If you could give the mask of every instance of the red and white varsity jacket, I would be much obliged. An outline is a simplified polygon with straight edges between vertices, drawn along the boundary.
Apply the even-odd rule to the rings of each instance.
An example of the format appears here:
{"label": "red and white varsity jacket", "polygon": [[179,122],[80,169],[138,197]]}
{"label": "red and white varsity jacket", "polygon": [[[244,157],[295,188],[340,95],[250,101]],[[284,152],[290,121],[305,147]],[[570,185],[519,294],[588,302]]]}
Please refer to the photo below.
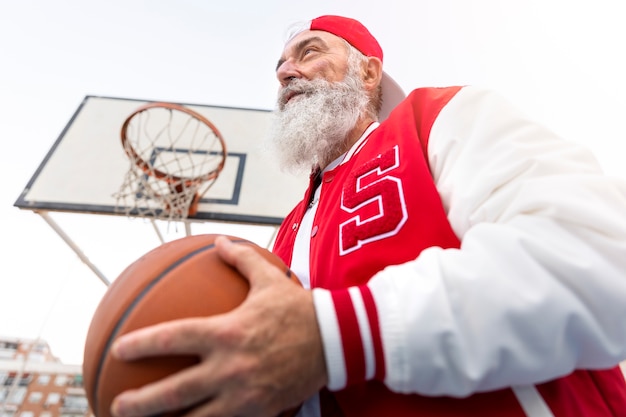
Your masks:
{"label": "red and white varsity jacket", "polygon": [[565,141],[527,119],[496,94],[473,87],[423,88],[413,91],[382,124],[373,124],[349,152],[325,170],[316,193],[310,187],[301,203],[285,218],[273,249],[312,290],[329,372],[329,385],[319,396],[319,403],[301,414],[329,416],[626,416],[626,384],[617,364],[626,354],[626,183],[603,176],[592,154],[574,143]]}

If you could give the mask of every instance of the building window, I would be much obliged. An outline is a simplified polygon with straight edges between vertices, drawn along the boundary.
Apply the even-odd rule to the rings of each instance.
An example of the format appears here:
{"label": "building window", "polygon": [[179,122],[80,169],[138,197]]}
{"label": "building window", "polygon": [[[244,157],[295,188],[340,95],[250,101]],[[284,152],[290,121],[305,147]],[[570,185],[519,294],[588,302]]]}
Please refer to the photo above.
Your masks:
{"label": "building window", "polygon": [[16,342],[0,341],[0,349],[4,349],[17,350],[18,348],[18,343]]}
{"label": "building window", "polygon": [[33,351],[38,352],[42,352],[46,353],[49,352],[49,347],[46,343],[40,342],[38,343],[36,343],[33,348]]}
{"label": "building window", "polygon": [[0,348],[0,359],[9,360],[14,359],[15,355],[16,355],[16,351],[12,350],[7,350]]}
{"label": "building window", "polygon": [[38,376],[37,383],[40,385],[48,385],[50,382],[51,376],[47,374],[42,374]]}
{"label": "building window", "polygon": [[32,379],[32,375],[30,373],[26,373],[22,375],[22,376],[19,383],[20,386],[28,386],[30,383]]}
{"label": "building window", "polygon": [[46,359],[44,354],[39,352],[32,352],[28,354],[28,361],[33,362],[45,362],[45,358]]}
{"label": "building window", "polygon": [[47,405],[51,405],[58,404],[60,400],[60,393],[49,393],[45,404]]}
{"label": "building window", "polygon": [[26,395],[27,389],[26,387],[18,387],[14,389],[10,389],[13,387],[7,387],[5,388],[0,388],[0,400],[4,404],[9,404],[18,405],[22,404],[24,399]]}
{"label": "building window", "polygon": [[[18,374],[17,372],[11,372],[7,374],[0,375],[0,385],[8,386],[12,386],[17,378]],[[31,376],[29,373],[25,373],[20,376],[18,383],[19,386],[27,386],[31,380]]]}
{"label": "building window", "polygon": [[39,417],[53,417],[52,412],[48,411],[44,411],[39,414]]}
{"label": "building window", "polygon": [[42,392],[38,392],[34,391],[36,392],[31,392],[28,399],[30,403],[37,404],[41,402],[43,398],[43,394]]}
{"label": "building window", "polygon": [[83,414],[88,411],[88,407],[89,407],[87,399],[84,395],[67,395],[63,398],[62,409],[62,413],[72,413]]}
{"label": "building window", "polygon": [[30,411],[23,411],[20,413],[20,417],[34,417],[34,412]]}
{"label": "building window", "polygon": [[77,374],[76,376],[75,374],[69,384],[70,386],[79,388],[83,387],[83,377],[81,374]]}
{"label": "building window", "polygon": [[4,375],[0,380],[2,380],[2,385],[7,386],[12,386],[15,380],[15,378],[17,374],[16,372],[11,372],[9,373]]}
{"label": "building window", "polygon": [[64,375],[60,374],[62,375],[57,375],[55,379],[55,385],[58,386],[66,386],[68,382],[68,378],[69,379],[67,375]]}
{"label": "building window", "polygon": [[11,342],[3,341],[0,340],[0,359],[13,359],[15,356],[17,352],[18,348],[18,344],[16,343]]}

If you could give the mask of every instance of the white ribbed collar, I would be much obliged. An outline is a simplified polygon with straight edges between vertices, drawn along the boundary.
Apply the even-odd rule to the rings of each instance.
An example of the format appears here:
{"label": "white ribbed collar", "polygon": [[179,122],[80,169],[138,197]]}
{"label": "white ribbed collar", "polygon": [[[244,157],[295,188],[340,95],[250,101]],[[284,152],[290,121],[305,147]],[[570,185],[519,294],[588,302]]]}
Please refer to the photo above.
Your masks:
{"label": "white ribbed collar", "polygon": [[359,151],[366,142],[368,136],[381,124],[378,122],[372,122],[369,126],[364,132],[361,136],[344,156],[343,161],[342,159],[341,164],[348,162],[352,157],[354,155],[359,152]]}

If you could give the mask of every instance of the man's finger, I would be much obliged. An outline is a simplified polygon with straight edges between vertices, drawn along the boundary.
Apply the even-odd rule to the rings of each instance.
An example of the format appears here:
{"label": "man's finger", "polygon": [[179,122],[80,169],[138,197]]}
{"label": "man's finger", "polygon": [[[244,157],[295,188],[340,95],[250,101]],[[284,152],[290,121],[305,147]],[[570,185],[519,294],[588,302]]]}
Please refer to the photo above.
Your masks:
{"label": "man's finger", "polygon": [[267,260],[249,245],[243,244],[238,244],[234,243],[224,236],[218,236],[215,240],[215,244],[219,255],[225,262],[233,266],[243,275],[249,279],[259,275],[262,268],[275,268]]}
{"label": "man's finger", "polygon": [[211,324],[206,318],[189,318],[161,323],[133,331],[119,337],[111,347],[111,353],[117,358],[123,360],[131,360],[143,357],[184,354],[197,354],[205,350],[209,341],[207,331],[199,331],[200,326],[204,329]]}
{"label": "man's finger", "polygon": [[205,401],[214,396],[215,391],[211,383],[211,378],[206,376],[211,374],[201,365],[190,367],[168,377],[134,390],[125,391],[116,397],[111,406],[111,413],[117,417],[131,417],[163,414],[165,412],[184,409]]}

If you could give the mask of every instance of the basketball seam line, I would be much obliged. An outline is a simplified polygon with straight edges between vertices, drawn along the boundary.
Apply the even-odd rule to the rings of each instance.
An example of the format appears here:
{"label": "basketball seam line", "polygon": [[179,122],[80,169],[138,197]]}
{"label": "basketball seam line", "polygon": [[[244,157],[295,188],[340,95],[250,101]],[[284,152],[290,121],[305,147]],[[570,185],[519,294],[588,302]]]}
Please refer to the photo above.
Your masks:
{"label": "basketball seam line", "polygon": [[[94,400],[94,412],[99,409],[98,388],[99,390],[101,372],[109,350],[115,338],[121,327],[137,305],[158,282],[168,273],[183,262],[201,253],[214,248],[215,244],[211,243],[209,245],[199,248],[177,260],[153,279],[135,298],[126,309],[111,333],[107,341],[100,357],[94,379],[95,381],[92,396]],[[231,241],[234,243],[251,243],[242,239]]]}

